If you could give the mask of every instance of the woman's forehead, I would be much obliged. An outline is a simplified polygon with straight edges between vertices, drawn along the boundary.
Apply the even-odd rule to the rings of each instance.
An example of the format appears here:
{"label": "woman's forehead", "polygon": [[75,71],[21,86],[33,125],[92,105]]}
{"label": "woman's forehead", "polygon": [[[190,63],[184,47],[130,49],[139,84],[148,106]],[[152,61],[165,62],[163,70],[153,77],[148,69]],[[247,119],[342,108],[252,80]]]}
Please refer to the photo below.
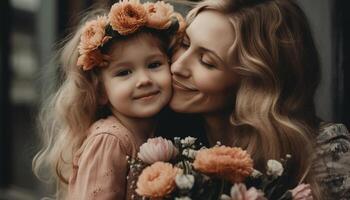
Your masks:
{"label": "woman's forehead", "polygon": [[211,11],[203,11],[198,14],[193,20],[186,30],[186,33],[190,40],[192,45],[201,47],[212,50],[221,57],[226,57],[230,49],[235,41],[235,36],[233,26],[227,17],[227,16],[215,11]]}

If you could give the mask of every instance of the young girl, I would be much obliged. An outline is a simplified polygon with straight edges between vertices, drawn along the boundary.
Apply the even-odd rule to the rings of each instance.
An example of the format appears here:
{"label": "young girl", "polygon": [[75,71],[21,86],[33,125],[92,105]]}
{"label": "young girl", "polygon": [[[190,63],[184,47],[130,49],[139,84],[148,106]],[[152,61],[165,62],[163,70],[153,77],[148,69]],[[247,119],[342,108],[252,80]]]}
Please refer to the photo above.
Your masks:
{"label": "young girl", "polygon": [[50,165],[55,172],[58,180],[58,198],[73,199],[125,199],[131,193],[127,189],[127,156],[135,157],[139,147],[148,138],[152,136],[157,124],[157,115],[168,102],[171,96],[171,79],[167,53],[171,45],[184,28],[184,21],[180,14],[174,12],[172,6],[163,2],[141,4],[139,1],[125,0],[112,6],[108,16],[97,16],[78,29],[75,35],[64,47],[61,55],[64,80],[56,93],[50,98],[44,108],[41,120],[43,128],[45,147],[35,158],[33,164],[34,170],[38,175],[38,170],[45,165]]}

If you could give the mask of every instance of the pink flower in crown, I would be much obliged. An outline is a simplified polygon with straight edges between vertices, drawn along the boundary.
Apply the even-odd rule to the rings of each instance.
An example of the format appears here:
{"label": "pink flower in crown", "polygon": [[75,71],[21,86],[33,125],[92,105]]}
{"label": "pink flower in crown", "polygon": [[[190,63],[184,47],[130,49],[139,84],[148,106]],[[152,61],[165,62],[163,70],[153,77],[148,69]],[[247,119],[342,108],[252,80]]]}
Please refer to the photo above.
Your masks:
{"label": "pink flower in crown", "polygon": [[291,191],[293,199],[294,200],[302,200],[313,199],[312,196],[312,192],[311,188],[309,184],[301,184],[299,185],[295,188],[292,190]]}
{"label": "pink flower in crown", "polygon": [[171,141],[163,138],[162,137],[158,137],[156,138],[152,138],[148,139],[146,143],[142,144],[139,151],[138,156],[143,162],[150,164],[154,163],[158,161],[168,161],[170,160],[178,154],[178,151]]}
{"label": "pink flower in crown", "polygon": [[232,186],[230,194],[232,196],[222,195],[224,196],[220,199],[231,200],[268,200],[264,197],[264,193],[262,191],[255,189],[257,188],[251,187],[248,191],[246,187],[244,184],[238,183],[240,184],[234,184],[236,185]]}
{"label": "pink flower in crown", "polygon": [[167,29],[171,24],[171,18],[174,10],[173,6],[168,3],[166,3],[162,1],[158,1],[155,3],[145,3],[144,5],[145,9],[147,12],[147,21],[146,26],[151,28],[160,29]]}
{"label": "pink flower in crown", "polygon": [[81,55],[94,50],[106,43],[111,37],[105,35],[105,29],[108,24],[108,21],[106,16],[99,16],[97,19],[89,21],[84,25],[80,39],[80,43],[78,47],[79,51]]}
{"label": "pink flower in crown", "polygon": [[138,0],[123,0],[117,3],[116,3],[112,6],[108,16],[109,17],[110,25],[111,25],[113,30],[117,31],[119,34],[123,35],[127,35],[133,33],[146,23],[147,19],[147,13],[143,6],[142,5]]}
{"label": "pink flower in crown", "polygon": [[106,60],[106,56],[102,54],[101,53],[98,49],[91,51],[86,53],[79,56],[77,63],[78,66],[82,67],[83,70],[86,71],[91,69],[96,66],[103,67],[107,66],[108,64],[108,62]]}

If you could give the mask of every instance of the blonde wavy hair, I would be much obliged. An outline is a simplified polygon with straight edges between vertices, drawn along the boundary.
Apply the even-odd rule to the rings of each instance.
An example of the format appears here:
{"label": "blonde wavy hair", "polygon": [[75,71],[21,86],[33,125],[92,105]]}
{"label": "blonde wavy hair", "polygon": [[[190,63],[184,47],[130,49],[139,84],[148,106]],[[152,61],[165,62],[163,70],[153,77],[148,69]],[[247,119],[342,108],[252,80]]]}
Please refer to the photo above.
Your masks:
{"label": "blonde wavy hair", "polygon": [[63,198],[66,185],[68,182],[67,178],[70,173],[73,154],[80,146],[86,137],[86,132],[89,127],[95,120],[98,106],[97,92],[97,88],[99,84],[98,77],[95,73],[87,73],[83,71],[77,66],[78,52],[78,46],[84,22],[100,13],[107,13],[101,10],[90,14],[82,22],[78,27],[74,35],[68,36],[65,40],[65,45],[58,52],[54,62],[57,62],[57,68],[49,73],[60,73],[60,82],[58,84],[58,89],[45,99],[42,104],[38,119],[40,136],[42,144],[42,148],[33,159],[33,170],[36,176],[47,181],[54,181],[57,185],[57,192],[55,198],[59,199]]}
{"label": "blonde wavy hair", "polygon": [[[68,178],[71,174],[73,154],[80,148],[87,136],[87,131],[93,122],[104,116],[110,114],[109,108],[98,103],[103,91],[103,86],[100,80],[100,68],[96,68],[85,72],[81,67],[77,66],[77,62],[79,54],[78,48],[84,24],[91,19],[106,14],[108,10],[102,9],[89,12],[86,17],[82,20],[75,33],[67,37],[64,41],[64,45],[57,53],[54,60],[58,64],[54,70],[50,69],[49,73],[55,74],[59,73],[57,90],[53,92],[46,98],[42,104],[38,119],[42,149],[38,153],[33,160],[32,167],[35,175],[40,179],[44,181],[56,183],[56,190],[55,199],[61,199],[65,197],[68,183]],[[157,44],[164,53],[169,53],[171,46],[172,36],[158,30],[146,29],[142,29],[127,36],[121,36],[113,39],[103,47],[103,52],[108,53],[109,49],[113,43],[134,37],[139,37],[141,33],[152,37],[157,38]],[[51,75],[50,77],[57,77],[57,75]],[[45,81],[55,81],[53,79]]]}
{"label": "blonde wavy hair", "polygon": [[240,76],[240,83],[236,97],[234,111],[231,116],[231,122],[239,135],[234,141],[234,146],[240,146],[246,148],[252,155],[255,163],[255,167],[264,171],[268,159],[278,159],[283,158],[288,154],[292,155],[290,177],[296,177],[290,183],[292,187],[301,182],[307,182],[311,184],[316,199],[320,199],[320,192],[312,171],[312,160],[314,152],[314,141],[318,132],[319,120],[315,113],[314,94],[320,80],[320,67],[318,55],[311,33],[306,16],[294,0],[207,0],[200,3],[187,15],[188,24],[201,12],[207,10],[217,11],[227,16],[232,25],[235,35],[235,40],[232,46],[232,54],[237,60],[239,64],[232,69]]}

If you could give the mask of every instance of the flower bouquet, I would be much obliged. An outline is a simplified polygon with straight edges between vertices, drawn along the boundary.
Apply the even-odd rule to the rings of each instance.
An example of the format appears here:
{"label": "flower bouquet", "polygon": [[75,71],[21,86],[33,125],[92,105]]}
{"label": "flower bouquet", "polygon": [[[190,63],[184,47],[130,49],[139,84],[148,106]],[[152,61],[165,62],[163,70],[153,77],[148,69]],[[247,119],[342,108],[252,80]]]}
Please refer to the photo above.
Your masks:
{"label": "flower bouquet", "polygon": [[259,200],[272,199],[281,200],[304,199],[312,199],[311,190],[309,184],[302,184],[291,190],[281,191],[282,181],[285,177],[286,169],[290,155],[280,161],[272,160],[268,160],[266,174],[261,173],[253,168],[253,161],[248,153],[240,148],[236,147],[227,147],[219,143],[211,148],[206,148],[193,137],[179,138],[174,138],[174,142],[160,137],[150,139],[140,147],[140,150],[136,159],[129,158],[128,162],[130,166],[130,176],[136,177],[136,180],[131,182],[130,186],[135,192],[131,197],[132,199],[181,200]]}

